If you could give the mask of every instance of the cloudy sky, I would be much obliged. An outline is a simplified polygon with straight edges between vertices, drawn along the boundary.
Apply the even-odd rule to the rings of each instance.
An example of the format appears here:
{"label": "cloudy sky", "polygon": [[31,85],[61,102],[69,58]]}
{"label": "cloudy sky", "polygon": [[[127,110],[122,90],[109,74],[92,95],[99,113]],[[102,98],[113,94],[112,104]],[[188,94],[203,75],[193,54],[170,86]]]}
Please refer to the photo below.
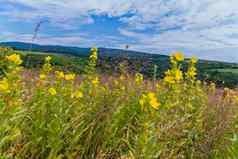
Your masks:
{"label": "cloudy sky", "polygon": [[56,44],[85,47],[98,46],[96,47],[124,48],[128,44],[131,50],[135,50],[163,54],[169,54],[174,51],[182,51],[188,56],[195,55],[199,58],[238,62],[238,0],[0,0],[0,41],[23,41],[27,42],[31,41],[35,26],[38,22],[43,21],[37,38],[34,43],[47,44]]}

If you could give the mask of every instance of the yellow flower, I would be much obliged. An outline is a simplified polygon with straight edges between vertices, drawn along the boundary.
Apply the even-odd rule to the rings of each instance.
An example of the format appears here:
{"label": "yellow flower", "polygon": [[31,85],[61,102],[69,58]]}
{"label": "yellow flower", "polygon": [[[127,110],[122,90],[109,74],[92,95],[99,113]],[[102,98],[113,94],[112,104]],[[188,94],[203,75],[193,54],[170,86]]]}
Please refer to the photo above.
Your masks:
{"label": "yellow flower", "polygon": [[95,52],[91,54],[89,58],[92,59],[97,60],[97,56],[96,52]]}
{"label": "yellow flower", "polygon": [[91,47],[91,52],[98,52],[98,49],[94,47],[92,49]]}
{"label": "yellow flower", "polygon": [[160,105],[160,104],[157,99],[155,93],[151,92],[150,91],[147,95],[149,99],[149,103],[154,109],[158,110],[158,109]]}
{"label": "yellow flower", "polygon": [[16,54],[11,54],[13,55],[6,56],[6,59],[11,62],[16,63],[14,64],[18,65],[22,64],[22,61],[20,55]]}
{"label": "yellow flower", "polygon": [[0,81],[0,91],[3,92],[8,92],[9,90],[9,84],[7,79],[5,77],[4,79]]}
{"label": "yellow flower", "polygon": [[155,98],[155,94],[152,92],[150,92],[146,95],[151,99]]}
{"label": "yellow flower", "polygon": [[89,58],[92,60],[97,60],[97,55],[98,49],[96,48],[92,48],[91,50],[91,54]]}
{"label": "yellow flower", "polygon": [[56,92],[55,88],[52,87],[48,89],[48,92],[53,96],[57,94],[57,90]]}
{"label": "yellow flower", "polygon": [[94,85],[98,85],[99,81],[98,77],[96,77],[96,78],[92,80],[92,84]]}
{"label": "yellow flower", "polygon": [[177,64],[177,62],[173,56],[170,56],[170,62],[173,64]]}
{"label": "yellow flower", "polygon": [[175,60],[179,62],[184,60],[184,57],[183,53],[177,52],[172,55],[172,56]]}
{"label": "yellow flower", "polygon": [[40,76],[39,76],[41,80],[45,80],[46,79],[46,75],[44,74],[40,74]]}
{"label": "yellow flower", "polygon": [[136,73],[135,77],[136,75],[135,79],[136,83],[140,83],[143,82],[143,75],[139,73]]}
{"label": "yellow flower", "polygon": [[75,92],[72,96],[72,98],[78,98],[76,99],[81,98],[83,97],[83,93],[80,91]]}
{"label": "yellow flower", "polygon": [[190,78],[195,78],[196,74],[197,76],[196,68],[195,67],[191,67],[191,69],[190,67],[187,73],[187,76]]}
{"label": "yellow flower", "polygon": [[171,76],[165,76],[164,78],[164,82],[171,84],[174,84],[175,82],[173,77]]}
{"label": "yellow flower", "polygon": [[158,101],[156,96],[155,93],[151,92],[148,92],[150,93],[146,93],[148,94],[146,95],[143,94],[139,101],[139,103],[144,111],[144,106],[146,102],[148,102],[152,108],[156,109],[157,111],[160,105],[161,105]]}
{"label": "yellow flower", "polygon": [[158,110],[158,109],[160,105],[160,104],[156,98],[152,98],[150,101],[150,105],[155,109]]}
{"label": "yellow flower", "polygon": [[196,57],[192,57],[190,60],[190,61],[192,64],[196,64],[198,61]]}
{"label": "yellow flower", "polygon": [[74,80],[76,75],[74,74],[66,74],[65,76],[65,80],[71,81],[69,80]]}
{"label": "yellow flower", "polygon": [[56,77],[60,79],[64,79],[65,77],[64,72],[60,71],[55,71]]}
{"label": "yellow flower", "polygon": [[181,70],[177,69],[175,71],[175,80],[179,81],[183,79],[183,74]]}
{"label": "yellow flower", "polygon": [[46,62],[50,62],[52,59],[52,57],[51,56],[47,56],[45,59]]}

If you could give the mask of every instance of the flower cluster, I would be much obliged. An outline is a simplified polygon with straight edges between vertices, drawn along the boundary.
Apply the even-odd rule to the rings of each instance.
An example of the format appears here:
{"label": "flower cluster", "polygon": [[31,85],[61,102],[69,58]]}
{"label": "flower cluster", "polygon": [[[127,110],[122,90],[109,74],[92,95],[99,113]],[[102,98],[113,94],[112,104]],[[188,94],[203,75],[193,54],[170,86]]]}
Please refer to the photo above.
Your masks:
{"label": "flower cluster", "polygon": [[91,74],[95,72],[97,62],[98,56],[98,49],[96,48],[92,48],[91,51],[89,58],[88,64],[86,69],[86,73],[87,73]]}
{"label": "flower cluster", "polygon": [[180,62],[184,61],[184,57],[183,53],[179,52],[176,52],[175,54],[174,52],[170,58],[171,63],[174,64],[178,64],[176,63]]}
{"label": "flower cluster", "polygon": [[45,63],[43,67],[43,70],[41,70],[45,73],[47,73],[51,71],[52,70],[52,66],[51,63],[52,57],[51,56],[47,56],[45,59]]}
{"label": "flower cluster", "polygon": [[52,87],[48,89],[48,92],[51,94],[49,95],[55,96],[57,93],[56,89]]}
{"label": "flower cluster", "polygon": [[183,54],[178,52],[179,53],[175,53],[171,56],[170,61],[172,65],[172,68],[170,69],[166,72],[165,73],[164,82],[169,84],[173,84],[182,80],[183,78],[183,72],[181,70],[179,61],[180,62],[182,62],[184,60],[184,56]]}
{"label": "flower cluster", "polygon": [[0,92],[7,93],[5,92],[9,92],[9,84],[7,78],[3,78],[0,82]]}
{"label": "flower cluster", "polygon": [[137,84],[141,84],[142,83],[144,78],[142,74],[140,73],[136,73],[135,78],[135,80]]}
{"label": "flower cluster", "polygon": [[158,100],[155,94],[156,93],[150,92],[146,94],[143,94],[140,100],[139,99],[139,103],[144,111],[145,109],[146,111],[145,104],[148,103],[149,103],[150,106],[156,110],[158,110],[160,105],[161,105]]}
{"label": "flower cluster", "polygon": [[186,76],[187,78],[192,80],[192,81],[196,79],[197,71],[196,67],[195,66],[198,60],[194,57],[192,57],[189,63],[188,72],[187,70]]}
{"label": "flower cluster", "polygon": [[71,74],[66,74],[65,76],[65,80],[69,81],[73,81],[75,79],[76,75],[73,73],[69,73]]}
{"label": "flower cluster", "polygon": [[94,61],[98,60],[97,59],[98,54],[97,56],[98,49],[96,48],[92,48],[91,50],[91,54],[89,58],[90,60]]}
{"label": "flower cluster", "polygon": [[7,60],[17,65],[23,64],[22,63],[22,61],[20,55],[16,54],[11,54],[13,55],[6,56],[6,60]]}
{"label": "flower cluster", "polygon": [[63,71],[55,71],[55,74],[58,79],[64,79],[65,77],[65,75]]}

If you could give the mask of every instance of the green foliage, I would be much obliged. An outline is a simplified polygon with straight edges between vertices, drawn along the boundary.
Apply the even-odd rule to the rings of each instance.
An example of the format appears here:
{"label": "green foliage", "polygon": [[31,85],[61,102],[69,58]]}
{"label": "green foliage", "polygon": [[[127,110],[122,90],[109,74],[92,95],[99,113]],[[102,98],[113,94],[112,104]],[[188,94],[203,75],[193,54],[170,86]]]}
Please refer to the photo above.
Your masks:
{"label": "green foliage", "polygon": [[[129,74],[123,64],[119,76],[113,76],[107,77],[94,72],[97,60],[96,56],[92,53],[85,68],[87,72],[90,65],[90,72],[82,76],[78,74],[77,78],[74,73],[60,71],[51,64],[57,64],[59,56],[42,58],[43,68],[39,70],[40,74],[31,70],[22,68],[19,64],[19,55],[15,55],[10,58],[2,58],[2,63],[8,64],[2,68],[6,73],[0,80],[0,158],[7,159],[24,159],[28,158],[41,159],[71,159],[78,158],[87,159],[96,158],[100,159],[121,158],[128,158],[149,159],[160,158],[164,159],[171,158],[185,159],[190,158],[206,159],[215,158],[235,158],[237,150],[237,93],[226,88],[219,93],[214,84],[209,86],[195,78],[196,74],[190,74],[182,72],[183,58],[173,58],[171,69],[164,79],[160,81],[143,80],[143,76],[138,73],[134,76]],[[195,62],[190,62],[187,71],[196,71]],[[181,56],[179,53],[173,56]]]}

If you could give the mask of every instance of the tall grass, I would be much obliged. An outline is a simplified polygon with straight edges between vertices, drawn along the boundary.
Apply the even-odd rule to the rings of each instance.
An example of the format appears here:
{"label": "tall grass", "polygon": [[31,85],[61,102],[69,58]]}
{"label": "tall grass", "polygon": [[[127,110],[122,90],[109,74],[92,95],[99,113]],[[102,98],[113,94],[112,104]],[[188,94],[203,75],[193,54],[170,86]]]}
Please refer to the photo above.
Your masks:
{"label": "tall grass", "polygon": [[19,55],[14,54],[12,50],[1,57],[1,69],[3,73],[0,83],[0,159],[91,159],[96,158],[101,159],[128,158],[149,159],[160,158],[164,159],[211,158],[236,158],[238,141],[237,136],[237,108],[238,96],[234,90],[217,90],[214,84],[209,84],[196,80],[196,58],[191,58],[187,72],[183,72],[180,63],[185,59],[181,53],[177,53],[171,56],[171,69],[166,72],[164,80],[158,81],[145,80],[141,74],[132,75],[124,71],[119,75],[108,77],[95,73],[97,58],[97,49],[93,49],[84,75],[76,75],[71,72],[63,72],[54,68],[51,64],[51,57],[46,57],[45,64],[39,73],[32,70],[26,70],[20,66],[22,62]]}

